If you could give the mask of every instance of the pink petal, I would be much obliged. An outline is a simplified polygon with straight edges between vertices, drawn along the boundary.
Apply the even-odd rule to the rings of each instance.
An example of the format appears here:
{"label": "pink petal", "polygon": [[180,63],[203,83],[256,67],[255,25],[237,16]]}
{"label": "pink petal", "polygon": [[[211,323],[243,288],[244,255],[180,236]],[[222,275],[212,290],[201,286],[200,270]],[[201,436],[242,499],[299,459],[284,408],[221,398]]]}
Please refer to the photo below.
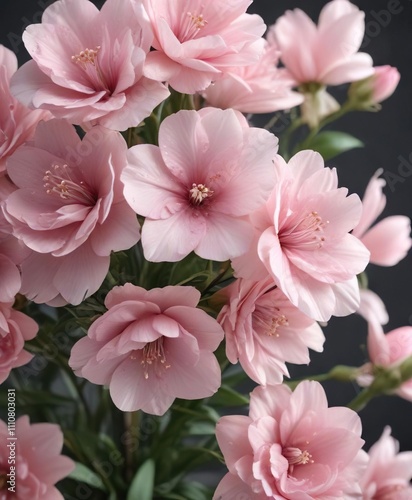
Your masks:
{"label": "pink petal", "polygon": [[225,261],[243,254],[247,251],[250,245],[251,235],[253,231],[249,221],[237,218],[231,217],[221,213],[213,213],[206,221],[206,231],[202,238],[194,249],[196,254],[205,259],[209,259],[217,261]]}
{"label": "pink petal", "polygon": [[197,247],[207,231],[206,222],[205,217],[196,217],[191,209],[186,209],[164,220],[152,220],[146,219],[142,229],[142,242],[145,258],[150,261],[155,262],[167,261],[172,262],[179,261],[187,255]]}
{"label": "pink petal", "polygon": [[70,254],[59,259],[59,267],[53,280],[54,285],[68,302],[74,305],[78,305],[87,297],[91,295],[99,289],[109,269],[110,258],[97,256],[87,244],[83,245]]}
{"label": "pink petal", "polygon": [[124,168],[121,178],[124,185],[124,195],[127,201],[136,213],[154,219],[160,218],[165,219],[171,215],[181,210],[184,206],[184,189],[170,173],[165,165],[159,148],[151,145],[139,145],[131,148],[128,152],[128,165]]}
{"label": "pink petal", "polygon": [[245,483],[236,475],[228,473],[223,478],[220,482],[213,496],[213,500],[237,499],[254,500],[260,500],[262,495],[253,493],[252,489]]}
{"label": "pink petal", "polygon": [[366,232],[362,238],[362,243],[371,251],[370,261],[376,265],[387,266],[391,266],[395,265],[407,255],[412,243],[410,236],[411,227],[409,218],[404,216],[391,216],[382,220]]}
{"label": "pink petal", "polygon": [[103,225],[97,225],[91,235],[91,245],[96,254],[102,256],[109,255],[112,251],[116,252],[130,248],[140,240],[140,226],[136,216],[124,202],[115,204],[112,206],[108,217]]}

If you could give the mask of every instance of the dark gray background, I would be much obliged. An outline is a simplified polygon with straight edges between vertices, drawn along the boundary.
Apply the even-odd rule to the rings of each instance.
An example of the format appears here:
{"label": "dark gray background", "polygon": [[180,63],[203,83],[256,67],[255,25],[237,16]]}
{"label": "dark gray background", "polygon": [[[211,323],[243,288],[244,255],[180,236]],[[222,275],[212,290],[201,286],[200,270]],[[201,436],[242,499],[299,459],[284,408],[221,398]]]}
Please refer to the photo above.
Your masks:
{"label": "dark gray background", "polygon": [[[362,195],[369,179],[378,168],[397,175],[401,157],[412,160],[412,101],[411,97],[412,81],[411,63],[412,35],[412,0],[358,0],[353,3],[366,12],[366,37],[362,49],[372,55],[375,65],[389,64],[398,67],[402,77],[396,94],[383,103],[383,109],[378,113],[356,113],[343,118],[334,128],[347,131],[355,135],[365,143],[365,148],[346,153],[328,163],[338,168],[340,184]],[[360,317],[352,316],[348,318],[332,320],[328,326],[324,355],[314,355],[310,368],[313,373],[325,372],[337,363],[360,365],[366,361],[365,351],[360,347],[366,340],[366,324]],[[394,268],[369,267],[370,287],[380,295],[387,305],[390,321],[386,331],[400,326],[412,324],[412,297],[411,274],[412,254]],[[391,425],[395,436],[400,440],[403,449],[412,449],[412,404],[394,397],[382,397],[373,401],[361,414],[364,425],[363,435],[368,446],[379,437],[385,425]],[[34,22],[40,22],[42,12],[51,0],[0,0],[0,42],[15,51],[21,64],[29,58],[21,41],[21,34],[25,26]],[[327,2],[320,0],[256,0],[248,11],[261,14],[269,26],[286,10],[300,7],[316,20],[320,10]],[[405,176],[390,189],[386,188],[387,204],[384,215],[397,214],[412,215],[412,167],[409,176]],[[357,390],[355,386],[338,384],[326,384],[331,405],[345,404],[355,396]],[[343,86],[336,90],[343,94],[345,90]],[[103,2],[95,1],[99,6]]]}

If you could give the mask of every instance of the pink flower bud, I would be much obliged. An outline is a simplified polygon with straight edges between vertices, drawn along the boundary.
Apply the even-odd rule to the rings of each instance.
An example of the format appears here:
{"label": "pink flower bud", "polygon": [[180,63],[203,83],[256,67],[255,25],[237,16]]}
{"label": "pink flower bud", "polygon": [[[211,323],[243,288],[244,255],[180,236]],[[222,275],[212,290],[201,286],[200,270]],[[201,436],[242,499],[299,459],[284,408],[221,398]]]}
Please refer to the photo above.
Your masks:
{"label": "pink flower bud", "polygon": [[397,68],[388,65],[375,67],[375,74],[371,77],[373,88],[373,95],[372,95],[374,103],[379,103],[383,101],[392,95],[396,88],[399,82],[400,78],[400,74]]}

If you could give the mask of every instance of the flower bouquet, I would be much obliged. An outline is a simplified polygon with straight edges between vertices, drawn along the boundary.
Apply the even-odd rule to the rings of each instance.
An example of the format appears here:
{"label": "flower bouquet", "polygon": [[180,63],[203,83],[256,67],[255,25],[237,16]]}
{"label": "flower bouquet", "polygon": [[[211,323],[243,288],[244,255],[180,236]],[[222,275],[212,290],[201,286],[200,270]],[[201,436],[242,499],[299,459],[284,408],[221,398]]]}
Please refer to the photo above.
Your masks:
{"label": "flower bouquet", "polygon": [[[0,498],[26,500],[88,499],[133,500],[207,500],[319,499],[411,500],[412,452],[401,451],[388,426],[381,430],[381,437],[366,453],[359,413],[375,396],[394,394],[412,401],[412,326],[405,326],[383,333],[389,318],[383,301],[367,284],[368,265],[393,266],[405,257],[411,245],[409,217],[397,214],[374,223],[385,207],[385,177],[379,169],[368,184],[363,199],[340,186],[334,158],[363,144],[350,134],[330,128],[347,112],[377,111],[398,85],[399,72],[391,66],[374,67],[371,56],[360,50],[365,28],[364,12],[347,0],[334,0],[324,6],[316,23],[300,9],[289,10],[269,26],[249,11],[251,0],[178,1],[150,0],[106,0],[100,9],[88,0],[57,0],[46,5],[40,21],[27,25],[22,40],[32,59],[18,68],[15,54],[0,45],[0,377],[4,414],[0,424]],[[359,366],[337,365],[325,374],[314,374],[295,365],[309,365],[311,350],[322,353],[329,320],[357,313],[368,332],[364,362]],[[342,406],[330,406],[321,381],[348,383],[355,394]]]}

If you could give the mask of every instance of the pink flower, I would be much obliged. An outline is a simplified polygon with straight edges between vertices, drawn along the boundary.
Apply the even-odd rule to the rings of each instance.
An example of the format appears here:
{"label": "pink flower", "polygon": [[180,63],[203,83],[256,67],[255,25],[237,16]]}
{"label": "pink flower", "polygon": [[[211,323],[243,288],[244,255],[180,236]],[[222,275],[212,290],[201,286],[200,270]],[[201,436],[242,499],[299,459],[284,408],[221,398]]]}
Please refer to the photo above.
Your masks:
{"label": "pink flower", "polygon": [[302,95],[291,90],[295,82],[285,70],[277,67],[279,52],[277,48],[266,43],[264,54],[257,62],[247,66],[238,66],[231,68],[226,68],[223,75],[209,86],[202,94],[210,106],[219,107],[223,109],[230,108],[246,113],[268,113],[291,108],[302,103],[303,99]]}
{"label": "pink flower", "polygon": [[352,234],[359,238],[371,253],[370,258],[371,263],[382,266],[392,266],[396,264],[406,256],[412,244],[412,240],[410,237],[411,226],[409,217],[403,216],[393,216],[387,217],[380,221],[371,228],[372,224],[384,210],[386,203],[386,197],[383,193],[383,188],[386,184],[385,180],[379,178],[383,170],[378,170],[368,184],[362,201],[363,207],[362,216],[359,222],[352,232]]}
{"label": "pink flower", "polygon": [[183,93],[191,94],[205,89],[210,83],[221,75],[221,71],[229,67],[248,65],[257,61],[263,49],[263,42],[261,38],[266,28],[261,17],[244,13],[252,0],[239,0],[233,1],[217,0],[206,2],[202,0],[179,0],[175,2],[172,10],[167,0],[143,0],[151,21],[155,36],[153,46],[157,50],[148,54],[144,73],[150,78],[161,81],[166,81],[176,90]]}
{"label": "pink flower", "polygon": [[386,427],[381,437],[369,450],[369,460],[367,468],[361,479],[361,485],[363,493],[363,500],[410,500],[412,497],[412,487],[409,482],[412,478],[412,452],[403,452],[399,453],[399,443],[390,435],[391,431],[390,427]]}
{"label": "pink flower", "polygon": [[253,500],[275,499],[310,500],[361,498],[359,480],[366,463],[366,453],[362,451],[361,422],[355,411],[343,407],[329,408],[323,388],[319,383],[304,381],[293,391],[282,385],[256,388],[251,395],[249,416],[225,416],[219,420],[216,430],[217,439],[229,471],[220,483],[212,500],[231,500],[243,498]]}
{"label": "pink flower", "polygon": [[269,200],[264,207],[253,214],[252,219],[256,229],[256,236],[250,252],[232,262],[238,276],[250,279],[261,279],[269,272],[275,283],[293,304],[309,317],[319,321],[327,321],[332,314],[340,316],[354,312],[359,305],[359,291],[356,275],[363,271],[368,262],[369,253],[359,240],[348,233],[357,224],[361,214],[361,203],[357,195],[347,196],[347,188],[337,188],[337,175],[335,169],[324,168],[323,158],[317,153],[312,151],[301,151],[287,163],[279,156],[274,160],[278,181]]}
{"label": "pink flower", "polygon": [[36,125],[41,120],[48,120],[51,116],[47,111],[30,110],[24,106],[11,95],[9,85],[11,77],[17,69],[17,59],[14,53],[0,44],[0,93],[1,97],[0,104],[0,175],[5,171],[7,157],[13,153],[15,149],[33,136]]}
{"label": "pink flower", "polygon": [[[9,436],[7,424],[0,420],[0,434],[2,443],[15,443],[15,463],[11,464],[8,460],[10,449],[4,445],[0,450],[0,469],[2,473],[1,479],[7,483],[4,485],[5,491],[1,490],[1,499],[32,500],[63,500],[63,496],[53,485],[73,471],[75,465],[73,461],[67,457],[61,455],[63,444],[63,434],[57,424],[43,423],[30,424],[28,414],[17,419],[15,432],[17,437],[16,441],[6,441]],[[10,483],[11,475],[4,478],[3,474],[11,474],[11,467],[15,467],[14,474],[15,480],[14,493],[7,490],[14,485]]]}
{"label": "pink flower", "polygon": [[33,108],[49,109],[57,118],[65,118],[76,124],[91,121],[112,129],[121,130],[138,125],[161,102],[170,94],[165,86],[143,76],[143,66],[152,41],[152,32],[140,1],[122,0],[106,0],[100,12],[89,0],[60,0],[47,7],[43,14],[42,23],[28,26],[23,36],[24,45],[33,59],[18,70],[12,81],[12,91],[21,102]]}
{"label": "pink flower", "polygon": [[318,26],[300,9],[288,11],[270,28],[269,37],[274,37],[278,44],[281,51],[281,59],[296,81],[302,84],[315,82],[326,85],[338,85],[363,79],[373,74],[372,59],[368,54],[358,52],[363,38],[365,26],[364,21],[364,13],[347,0],[334,0],[325,5],[320,14]]}
{"label": "pink flower", "polygon": [[[412,356],[412,327],[408,326],[401,327],[384,334],[382,327],[377,320],[369,321],[368,329],[367,346],[370,359],[374,366],[389,368],[395,368],[408,358]],[[412,378],[405,382],[394,391],[397,395],[412,402]],[[368,385],[373,379],[373,368],[371,368],[371,377],[361,379],[361,385]]]}
{"label": "pink flower", "polygon": [[243,368],[250,378],[262,385],[281,383],[284,375],[289,376],[285,362],[300,364],[308,364],[310,360],[308,352],[309,347],[319,352],[323,351],[324,336],[318,324],[294,307],[274,283],[272,278],[260,282],[239,279],[219,293],[228,298],[227,304],[223,307],[217,319],[225,331],[226,345],[226,355],[231,363],[235,363],[239,360]]}
{"label": "pink flower", "polygon": [[193,251],[202,258],[223,261],[246,252],[250,244],[251,227],[247,216],[266,201],[275,182],[273,159],[277,150],[277,138],[265,130],[248,127],[244,118],[233,110],[221,110],[205,107],[202,111],[181,111],[165,119],[159,128],[159,147],[151,145],[138,145],[131,148],[128,154],[129,165],[125,168],[122,177],[125,198],[137,213],[146,217],[142,232],[142,241],[145,257],[151,261],[179,261]]}
{"label": "pink flower", "polygon": [[77,304],[97,290],[107,274],[111,252],[129,248],[139,240],[139,226],[135,215],[124,200],[119,178],[126,161],[127,146],[120,134],[97,126],[89,131],[81,142],[74,128],[65,121],[52,120],[38,125],[33,145],[21,146],[8,161],[8,173],[18,189],[8,196],[5,207],[6,215],[13,226],[15,235],[34,251],[22,264],[22,293],[35,302],[53,302],[55,306],[66,302]]}
{"label": "pink flower", "polygon": [[372,99],[374,103],[379,103],[391,96],[395,90],[398,84],[400,79],[400,75],[397,68],[386,65],[384,66],[379,66],[374,68],[374,75],[370,78],[372,78]]}
{"label": "pink flower", "polygon": [[76,374],[85,378],[96,384],[108,385],[113,402],[121,411],[134,411],[140,409],[150,414],[163,415],[176,398],[197,399],[208,397],[215,393],[220,385],[220,367],[213,353],[223,338],[223,332],[219,324],[205,312],[196,308],[201,294],[193,287],[169,286],[162,289],[156,288],[148,291],[129,283],[123,286],[116,287],[109,292],[105,301],[108,311],[94,322],[90,328],[87,336],[76,343],[72,350],[69,362]]}
{"label": "pink flower", "polygon": [[38,331],[38,325],[34,320],[21,312],[17,311],[12,308],[12,303],[0,303],[0,384],[6,380],[13,368],[27,364],[33,357],[30,353],[24,350],[24,345],[25,341],[33,339],[36,335]]}

